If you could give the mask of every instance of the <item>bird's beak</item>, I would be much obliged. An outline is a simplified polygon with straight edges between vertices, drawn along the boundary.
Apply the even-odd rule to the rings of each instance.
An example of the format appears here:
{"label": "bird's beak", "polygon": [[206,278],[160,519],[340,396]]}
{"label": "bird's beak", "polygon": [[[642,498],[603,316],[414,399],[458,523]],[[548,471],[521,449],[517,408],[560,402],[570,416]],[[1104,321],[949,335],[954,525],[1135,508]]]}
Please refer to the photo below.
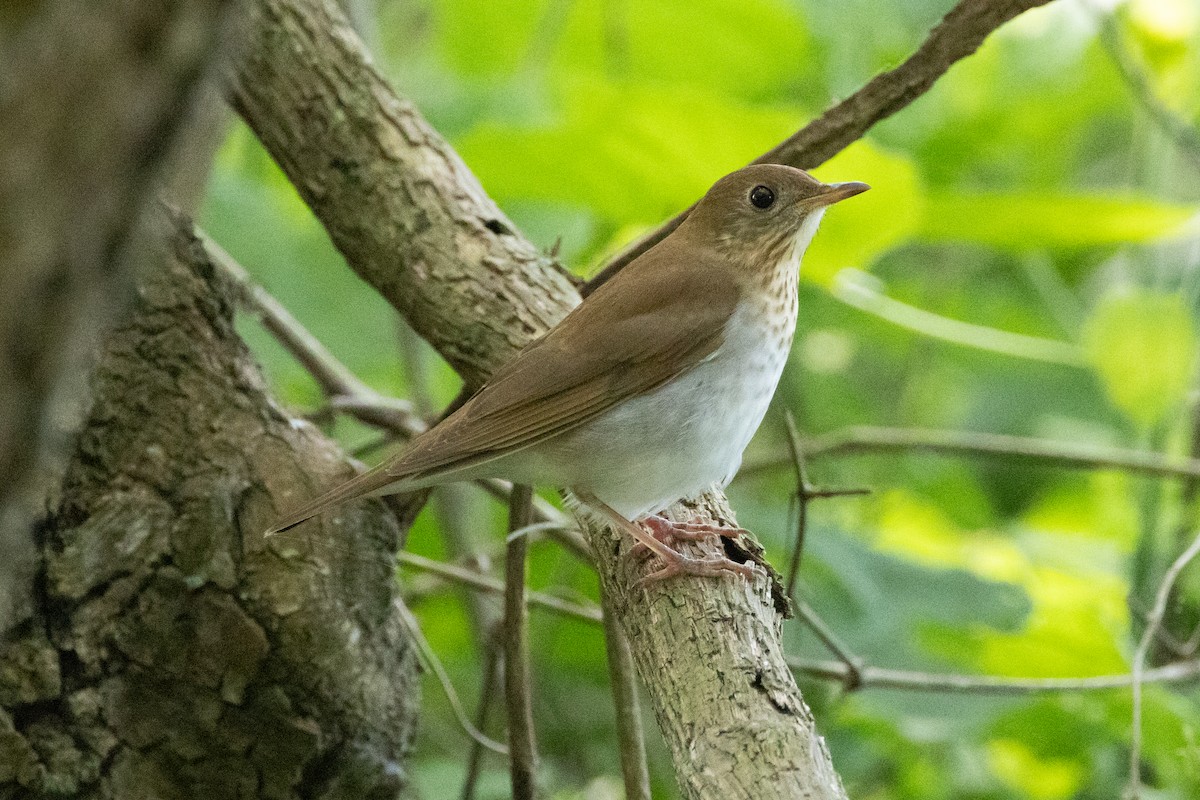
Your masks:
{"label": "bird's beak", "polygon": [[822,191],[813,198],[817,206],[828,206],[864,192],[871,188],[866,183],[858,182],[828,183]]}

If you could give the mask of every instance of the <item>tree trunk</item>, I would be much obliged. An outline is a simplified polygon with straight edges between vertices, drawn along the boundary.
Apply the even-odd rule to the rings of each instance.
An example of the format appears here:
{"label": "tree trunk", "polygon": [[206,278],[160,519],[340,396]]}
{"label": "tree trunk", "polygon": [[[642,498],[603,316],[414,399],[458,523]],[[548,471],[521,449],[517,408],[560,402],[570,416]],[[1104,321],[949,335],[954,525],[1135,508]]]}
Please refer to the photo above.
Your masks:
{"label": "tree trunk", "polygon": [[229,0],[185,0],[173,3],[144,3],[139,0],[103,0],[91,3],[54,0],[6,5],[0,37],[0,284],[0,462],[0,633],[34,613],[31,588],[38,561],[30,532],[33,520],[44,512],[46,493],[56,486],[86,404],[86,375],[94,361],[95,344],[132,303],[137,272],[146,260],[136,248],[135,226],[166,163],[177,154],[178,133],[189,118],[196,89],[218,49]]}
{"label": "tree trunk", "polygon": [[67,794],[111,798],[395,797],[401,786],[417,711],[417,667],[396,603],[393,563],[398,531],[394,519],[379,503],[358,504],[324,523],[309,539],[264,540],[261,533],[280,511],[316,487],[346,478],[353,472],[334,445],[308,424],[286,416],[267,395],[261,377],[233,328],[233,288],[224,284],[189,230],[160,212],[155,220],[166,263],[146,283],[131,319],[112,335],[94,376],[94,403],[67,470],[62,503],[42,530],[46,566],[36,616],[11,637],[0,660],[0,796]]}

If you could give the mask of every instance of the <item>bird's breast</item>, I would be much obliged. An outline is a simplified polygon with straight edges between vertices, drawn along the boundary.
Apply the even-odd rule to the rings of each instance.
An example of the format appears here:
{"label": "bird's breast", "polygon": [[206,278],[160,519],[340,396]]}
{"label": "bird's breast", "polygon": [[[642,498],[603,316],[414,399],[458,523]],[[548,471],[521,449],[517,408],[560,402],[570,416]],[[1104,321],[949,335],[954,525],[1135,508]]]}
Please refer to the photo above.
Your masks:
{"label": "bird's breast", "polygon": [[554,441],[545,454],[569,473],[561,475],[564,484],[584,487],[631,520],[655,512],[682,498],[694,496],[714,484],[725,485],[736,473],[745,449],[763,419],[786,362],[796,322],[795,281],[778,294],[760,293],[743,300],[727,323],[723,342],[710,357],[653,392],[625,401],[588,424]]}

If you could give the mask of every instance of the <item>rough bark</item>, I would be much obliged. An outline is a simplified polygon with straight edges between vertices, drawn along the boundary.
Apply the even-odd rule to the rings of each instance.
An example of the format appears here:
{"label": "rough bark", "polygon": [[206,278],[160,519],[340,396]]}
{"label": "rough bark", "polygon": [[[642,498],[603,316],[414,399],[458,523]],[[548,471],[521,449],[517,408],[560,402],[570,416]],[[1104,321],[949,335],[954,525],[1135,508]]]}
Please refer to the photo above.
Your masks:
{"label": "rough bark", "polygon": [[[580,299],[571,282],[513,228],[450,148],[409,103],[397,98],[375,69],[337,6],[324,0],[264,0],[257,7],[253,53],[230,78],[233,101],[329,231],[355,271],[382,294],[474,385],[519,348],[564,315]],[[606,591],[629,636],[640,673],[672,755],[683,792],[688,798],[844,798],[826,749],[783,658],[779,637],[781,620],[772,578],[763,573],[756,581],[677,578],[645,592],[631,589],[634,573],[618,558],[630,545],[608,529],[587,528]],[[705,497],[695,508],[732,524],[733,517],[719,493]],[[733,554],[743,559],[757,555],[756,544],[749,540]]]}
{"label": "rough bark", "polygon": [[414,106],[396,95],[372,65],[364,47],[334,3],[256,1],[254,35],[230,80],[234,105],[259,136],[329,232],[351,267],[399,310],[418,333],[431,342],[470,385],[477,385],[530,339],[552,326],[578,299],[570,281],[518,233],[452,149],[421,120]]}
{"label": "rough bark", "polygon": [[144,260],[127,247],[154,181],[173,152],[177,134],[190,109],[197,86],[216,50],[229,0],[184,0],[172,3],[108,0],[91,3],[56,0],[5,6],[0,33],[0,285],[0,464],[0,631],[28,617],[36,555],[30,535],[31,521],[44,511],[45,492],[58,478],[77,422],[86,407],[84,386],[95,341],[127,308],[133,297],[136,267]]}
{"label": "rough bark", "polygon": [[42,530],[46,565],[38,601],[40,615],[11,636],[0,658],[0,797],[66,795],[107,798],[396,797],[417,711],[416,663],[395,605],[394,550],[398,531],[393,517],[377,503],[360,504],[329,520],[308,539],[262,540],[267,523],[308,489],[347,477],[353,470],[327,438],[275,407],[233,326],[232,294],[191,234],[160,213],[166,264],[144,287],[132,318],[112,335],[94,377],[94,403],[67,470],[62,503]]}

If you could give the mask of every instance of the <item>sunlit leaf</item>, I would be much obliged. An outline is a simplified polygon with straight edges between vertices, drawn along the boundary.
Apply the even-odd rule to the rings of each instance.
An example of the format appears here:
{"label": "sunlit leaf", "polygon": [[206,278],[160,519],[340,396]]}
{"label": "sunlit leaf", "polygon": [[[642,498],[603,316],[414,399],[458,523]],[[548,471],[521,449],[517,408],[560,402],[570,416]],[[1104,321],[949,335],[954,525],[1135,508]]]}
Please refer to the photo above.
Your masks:
{"label": "sunlit leaf", "polygon": [[576,0],[570,4],[561,41],[553,61],[555,73],[571,75],[582,73],[624,79],[637,83],[674,84],[706,88],[714,93],[760,96],[802,76],[811,47],[795,8],[779,0],[695,0],[685,3],[662,0],[640,0],[635,3],[615,3],[608,0]]}
{"label": "sunlit leaf", "polygon": [[664,91],[626,84],[617,85],[592,80],[575,82],[564,98],[563,117],[557,125],[533,129],[498,123],[484,123],[457,142],[458,149],[492,195],[502,202],[515,199],[552,201],[587,207],[613,224],[654,224],[682,210],[703,194],[716,179],[751,160],[793,130],[803,115],[793,110],[754,107],[698,90]]}
{"label": "sunlit leaf", "polygon": [[1197,211],[1197,207],[1174,205],[1145,198],[1104,195],[1007,193],[976,194],[940,191],[929,193],[926,213],[918,232],[919,237],[932,241],[968,241],[1020,250],[1053,247],[1079,247],[1151,240],[1177,232]]}
{"label": "sunlit leaf", "polygon": [[1062,800],[1074,796],[1082,781],[1084,774],[1083,765],[1076,761],[1064,759],[1040,758],[1021,742],[1014,739],[996,739],[987,744],[988,767],[1007,784],[1020,791],[1031,800]]}
{"label": "sunlit leaf", "polygon": [[538,31],[539,21],[553,4],[547,0],[524,0],[520,2],[496,2],[492,0],[440,0],[435,6],[441,49],[451,66],[464,75],[478,76],[514,72]]}
{"label": "sunlit leaf", "polygon": [[878,547],[927,565],[964,568],[983,579],[1006,582],[1022,588],[1033,604],[1021,630],[1003,632],[978,625],[968,639],[957,635],[938,624],[924,626],[922,642],[933,652],[990,674],[1036,676],[1069,676],[1123,671],[1126,664],[1112,637],[1127,630],[1126,587],[1124,580],[1097,570],[1083,575],[1034,560],[1018,541],[989,531],[965,531],[957,528],[941,510],[906,493],[894,491],[884,495],[876,542]]}
{"label": "sunlit leaf", "polygon": [[1192,319],[1181,297],[1141,291],[1110,295],[1101,301],[1088,322],[1085,331],[1085,348],[1113,403],[1131,419],[1143,425],[1153,424],[1180,404],[1191,382],[1197,342]]}

